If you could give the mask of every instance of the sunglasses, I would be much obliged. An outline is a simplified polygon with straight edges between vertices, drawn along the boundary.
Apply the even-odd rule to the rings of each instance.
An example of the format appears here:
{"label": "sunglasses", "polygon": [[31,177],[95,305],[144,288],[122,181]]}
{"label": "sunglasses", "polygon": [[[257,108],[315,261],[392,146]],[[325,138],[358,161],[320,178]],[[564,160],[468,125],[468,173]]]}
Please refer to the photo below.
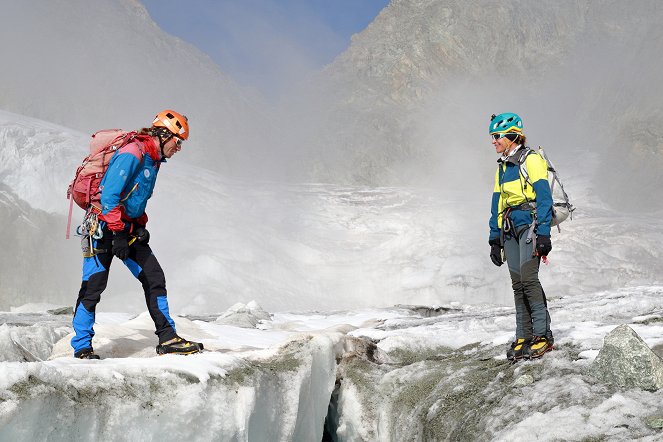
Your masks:
{"label": "sunglasses", "polygon": [[183,140],[179,138],[174,136],[174,137],[171,138],[175,139],[175,142],[178,147],[181,147],[183,142]]}
{"label": "sunglasses", "polygon": [[510,133],[494,133],[496,134],[491,134],[492,139],[494,140],[498,140],[504,137],[507,137],[510,141],[514,141],[516,139],[517,135],[518,134]]}

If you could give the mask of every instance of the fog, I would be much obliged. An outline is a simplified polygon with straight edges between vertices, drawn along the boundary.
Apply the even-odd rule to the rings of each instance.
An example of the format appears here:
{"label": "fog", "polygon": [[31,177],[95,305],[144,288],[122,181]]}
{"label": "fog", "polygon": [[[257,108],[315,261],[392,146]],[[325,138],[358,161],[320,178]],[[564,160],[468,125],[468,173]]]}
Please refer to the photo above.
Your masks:
{"label": "fog", "polygon": [[13,43],[3,45],[0,53],[6,61],[0,74],[3,83],[0,103],[3,109],[53,122],[87,133],[110,127],[132,129],[149,125],[157,112],[166,108],[178,109],[191,119],[191,135],[184,160],[202,164],[226,174],[248,172],[250,163],[258,173],[264,160],[273,150],[265,142],[271,123],[263,102],[255,91],[241,88],[204,54],[192,46],[160,30],[139,2],[132,0],[111,2],[78,0],[62,3],[29,0],[20,2],[2,1],[4,23],[0,31],[2,41]]}
{"label": "fog", "polygon": [[[659,55],[663,39],[659,24],[663,15],[662,7],[654,1],[640,1],[630,5],[611,1],[603,3],[568,1],[549,3],[518,1],[485,4],[458,1],[392,2],[364,32],[354,38],[352,46],[320,74],[316,89],[324,91],[319,109],[324,118],[312,139],[322,146],[319,157],[337,177],[373,184],[411,184],[448,188],[456,184],[460,163],[479,178],[464,181],[478,182],[494,166],[492,148],[487,136],[487,120],[492,113],[515,112],[523,117],[530,145],[544,147],[559,166],[565,175],[596,173],[589,178],[599,197],[615,207],[642,210],[660,209],[663,199],[652,203],[638,200],[643,188],[659,185],[663,140],[658,125],[662,98],[654,92],[663,73]],[[598,160],[601,165],[586,164]]]}

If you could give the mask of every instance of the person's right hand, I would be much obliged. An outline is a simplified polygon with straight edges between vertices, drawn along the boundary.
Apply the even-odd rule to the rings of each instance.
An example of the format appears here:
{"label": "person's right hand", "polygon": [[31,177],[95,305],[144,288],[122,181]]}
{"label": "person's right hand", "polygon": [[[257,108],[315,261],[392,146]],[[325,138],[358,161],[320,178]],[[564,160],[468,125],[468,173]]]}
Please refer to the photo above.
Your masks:
{"label": "person's right hand", "polygon": [[488,241],[491,247],[490,256],[491,260],[495,265],[499,267],[503,264],[502,255],[502,248],[499,238],[495,238]]}

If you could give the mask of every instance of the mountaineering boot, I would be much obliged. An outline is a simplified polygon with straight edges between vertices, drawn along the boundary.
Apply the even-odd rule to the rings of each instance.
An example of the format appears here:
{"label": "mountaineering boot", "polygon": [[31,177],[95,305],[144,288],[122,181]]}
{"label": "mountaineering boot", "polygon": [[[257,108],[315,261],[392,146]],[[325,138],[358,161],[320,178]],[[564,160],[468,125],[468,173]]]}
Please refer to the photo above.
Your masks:
{"label": "mountaineering boot", "polygon": [[186,355],[195,353],[200,352],[203,348],[203,344],[186,340],[178,336],[168,341],[161,343],[156,347],[156,351],[158,355],[171,354],[179,354]]}
{"label": "mountaineering boot", "polygon": [[556,349],[554,346],[554,336],[551,334],[547,335],[546,334],[546,338],[551,349],[552,350]]}
{"label": "mountaineering boot", "polygon": [[508,348],[506,354],[507,360],[514,362],[523,358],[523,351],[526,346],[526,340],[523,338],[518,338],[516,341],[512,342],[509,349]]}
{"label": "mountaineering boot", "polygon": [[87,348],[78,351],[74,353],[74,357],[80,359],[94,359],[99,360],[100,358],[99,356],[95,354],[93,349],[91,348]]}
{"label": "mountaineering boot", "polygon": [[553,349],[552,343],[545,337],[534,336],[527,347],[523,353],[523,357],[527,359],[534,359],[539,358],[549,351]]}

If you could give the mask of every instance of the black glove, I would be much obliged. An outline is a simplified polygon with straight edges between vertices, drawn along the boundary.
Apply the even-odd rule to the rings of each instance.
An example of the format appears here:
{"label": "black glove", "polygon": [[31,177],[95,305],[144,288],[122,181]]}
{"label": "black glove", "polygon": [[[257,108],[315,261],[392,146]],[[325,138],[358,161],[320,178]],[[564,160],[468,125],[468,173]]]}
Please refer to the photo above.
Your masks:
{"label": "black glove", "polygon": [[114,255],[123,261],[128,258],[129,254],[128,236],[128,232],[125,231],[113,232],[112,251]]}
{"label": "black glove", "polygon": [[551,240],[549,236],[538,235],[536,242],[536,254],[542,257],[547,256],[550,252],[552,248]]}
{"label": "black glove", "polygon": [[503,264],[502,255],[502,248],[500,244],[500,238],[495,238],[488,241],[491,248],[490,257],[492,261],[495,265],[499,267]]}
{"label": "black glove", "polygon": [[148,244],[150,237],[149,231],[143,226],[140,226],[136,228],[134,232],[134,236],[136,237],[136,241],[141,243],[144,244]]}

